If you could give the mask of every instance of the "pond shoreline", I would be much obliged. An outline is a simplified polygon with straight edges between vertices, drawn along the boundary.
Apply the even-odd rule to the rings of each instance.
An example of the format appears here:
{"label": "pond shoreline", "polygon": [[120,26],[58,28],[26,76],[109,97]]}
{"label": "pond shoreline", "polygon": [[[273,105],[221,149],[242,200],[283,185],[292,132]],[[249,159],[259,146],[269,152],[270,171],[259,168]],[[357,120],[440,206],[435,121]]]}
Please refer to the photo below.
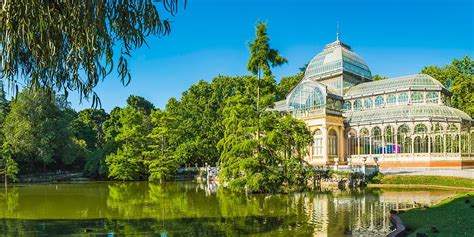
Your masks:
{"label": "pond shoreline", "polygon": [[421,184],[368,184],[367,187],[372,188],[420,188],[439,189],[453,190],[468,191],[474,191],[474,188],[462,187],[449,186]]}

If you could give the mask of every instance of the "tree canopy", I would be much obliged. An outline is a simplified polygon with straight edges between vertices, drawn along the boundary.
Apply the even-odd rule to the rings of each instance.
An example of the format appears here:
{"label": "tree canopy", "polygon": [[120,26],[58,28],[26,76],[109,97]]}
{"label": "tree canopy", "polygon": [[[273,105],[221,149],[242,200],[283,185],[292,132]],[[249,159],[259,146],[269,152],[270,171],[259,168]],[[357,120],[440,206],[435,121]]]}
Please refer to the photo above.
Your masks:
{"label": "tree canopy", "polygon": [[474,117],[474,61],[467,56],[461,59],[454,59],[450,64],[443,66],[427,66],[420,72],[430,75],[441,82],[452,94],[451,102],[452,106],[465,112],[472,117]]}
{"label": "tree canopy", "polygon": [[[169,34],[171,30],[169,17],[173,16],[178,10],[179,0],[164,0],[160,1],[144,0],[118,1],[98,1],[86,0],[81,2],[57,0],[3,0],[0,15],[0,36],[2,69],[1,78],[9,82],[9,86],[16,86],[21,81],[25,81],[27,86],[38,88],[47,88],[57,91],[63,91],[67,95],[68,91],[78,91],[81,98],[89,98],[92,94],[93,104],[99,102],[97,95],[93,91],[95,86],[115,69],[122,83],[126,85],[130,82],[130,73],[128,63],[132,50],[147,44],[146,37],[150,35],[161,36]],[[186,5],[186,0],[181,1]]]}

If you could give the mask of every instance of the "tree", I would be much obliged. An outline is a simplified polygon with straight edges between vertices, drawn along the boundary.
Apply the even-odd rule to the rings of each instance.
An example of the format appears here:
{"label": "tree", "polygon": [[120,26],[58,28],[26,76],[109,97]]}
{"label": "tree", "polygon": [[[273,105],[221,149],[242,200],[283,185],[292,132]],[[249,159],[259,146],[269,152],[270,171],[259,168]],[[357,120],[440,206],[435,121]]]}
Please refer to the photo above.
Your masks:
{"label": "tree", "polygon": [[[260,109],[260,82],[262,70],[265,79],[269,80],[272,74],[271,71],[271,67],[279,66],[287,63],[287,59],[283,58],[276,49],[270,48],[269,39],[267,32],[267,27],[266,23],[263,23],[259,20],[256,25],[256,37],[251,44],[249,42],[250,53],[250,57],[249,61],[247,65],[247,70],[258,76],[257,89],[257,94],[256,101],[257,111],[261,110]],[[259,138],[259,130],[257,124],[257,141]]]}
{"label": "tree", "polygon": [[18,98],[11,103],[11,111],[7,116],[3,128],[3,132],[5,136],[5,142],[11,145],[15,157],[19,157],[18,161],[25,162],[30,165],[30,171],[35,169],[35,163],[41,163],[44,171],[48,164],[55,163],[68,165],[74,162],[75,156],[72,152],[71,147],[73,143],[71,140],[72,135],[69,129],[70,118],[67,114],[69,110],[61,111],[57,106],[53,95],[41,90],[37,91],[26,89],[18,95]]}
{"label": "tree", "polygon": [[384,80],[388,78],[388,77],[383,76],[376,74],[377,75],[373,75],[372,78],[373,81]]}
{"label": "tree", "polygon": [[105,160],[109,171],[108,177],[121,180],[140,180],[146,177],[145,161],[142,152],[146,147],[146,135],[150,132],[151,126],[149,119],[142,111],[134,109],[135,108],[129,106],[124,109],[120,110],[119,115],[118,113],[120,127],[116,136],[115,137],[115,141],[118,145],[117,151],[107,156]]}
{"label": "tree", "polygon": [[127,99],[127,105],[137,110],[139,110],[145,113],[145,114],[149,115],[154,108],[154,105],[143,97],[139,96],[130,95]]}
{"label": "tree", "polygon": [[9,178],[15,181],[17,180],[17,176],[19,171],[18,165],[14,159],[13,158],[12,150],[10,145],[7,143],[3,143],[2,147],[1,162],[0,162],[3,166],[1,170],[0,168],[0,173],[4,174],[4,178],[5,188],[7,188],[8,182],[8,178]]}
{"label": "tree", "polygon": [[292,76],[284,77],[281,79],[277,87],[277,91],[276,100],[281,100],[286,99],[287,94],[290,93],[293,88],[301,81],[305,74],[301,72],[297,74]]}
{"label": "tree", "polygon": [[423,69],[421,73],[427,74],[440,81],[452,94],[451,102],[452,106],[465,112],[472,117],[474,117],[474,61],[467,56],[462,59],[455,59],[449,64],[442,67],[436,66],[428,66]]}
{"label": "tree", "polygon": [[[146,37],[150,35],[163,36],[170,33],[170,21],[166,17],[173,16],[178,10],[178,0],[166,0],[160,1],[163,7],[159,12],[158,7],[152,0],[110,1],[99,1],[85,0],[80,3],[72,1],[52,0],[25,0],[21,1],[3,0],[0,15],[0,35],[2,70],[1,78],[15,85],[19,76],[26,80],[27,84],[35,88],[49,88],[57,91],[62,90],[67,95],[68,90],[78,90],[80,97],[88,98],[92,94],[93,104],[99,102],[97,96],[93,91],[94,87],[112,71],[115,65],[122,83],[126,85],[130,82],[130,75],[127,58],[131,56],[132,50],[146,44]],[[113,50],[118,46],[119,50]]]}
{"label": "tree", "polygon": [[175,173],[178,166],[178,162],[173,152],[176,147],[176,119],[170,113],[157,110],[152,112],[151,118],[154,128],[148,136],[150,141],[146,151],[144,152],[144,156],[146,157],[149,175],[148,180],[154,182],[158,181],[162,183],[168,178]]}

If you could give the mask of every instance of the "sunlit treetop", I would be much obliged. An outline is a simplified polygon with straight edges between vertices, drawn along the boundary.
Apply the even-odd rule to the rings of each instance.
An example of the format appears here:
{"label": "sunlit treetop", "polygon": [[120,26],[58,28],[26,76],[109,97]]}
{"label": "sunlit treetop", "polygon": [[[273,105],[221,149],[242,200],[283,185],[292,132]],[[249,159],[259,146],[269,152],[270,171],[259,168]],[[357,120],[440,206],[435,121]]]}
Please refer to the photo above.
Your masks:
{"label": "sunlit treetop", "polygon": [[150,35],[163,36],[169,34],[171,30],[169,18],[174,17],[180,7],[185,7],[187,0],[136,0],[104,1],[86,0],[78,1],[56,0],[0,0],[1,7],[0,14],[0,26],[1,78],[13,91],[18,92],[18,84],[30,87],[62,92],[66,95],[71,91],[79,92],[80,100],[92,98],[92,106],[100,105],[100,100],[94,90],[97,84],[101,81],[115,69],[122,83],[126,86],[130,81],[131,77],[127,60],[131,55],[132,50],[147,44],[146,37]]}

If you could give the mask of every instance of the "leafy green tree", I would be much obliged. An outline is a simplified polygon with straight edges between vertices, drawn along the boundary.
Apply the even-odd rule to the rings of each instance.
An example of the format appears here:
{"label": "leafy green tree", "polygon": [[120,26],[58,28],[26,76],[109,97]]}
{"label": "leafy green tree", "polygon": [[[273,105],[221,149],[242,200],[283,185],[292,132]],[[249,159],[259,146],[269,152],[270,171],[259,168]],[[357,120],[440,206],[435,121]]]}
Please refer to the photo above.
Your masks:
{"label": "leafy green tree", "polygon": [[146,151],[144,152],[144,156],[146,157],[149,175],[148,180],[154,182],[158,181],[163,182],[174,174],[178,166],[178,162],[174,154],[173,150],[176,146],[176,119],[170,113],[157,110],[152,112],[151,118],[154,128],[148,136],[150,141]]}
{"label": "leafy green tree", "polygon": [[75,157],[71,150],[71,139],[72,135],[69,129],[70,117],[66,115],[67,111],[61,111],[55,103],[54,96],[47,92],[43,91],[35,91],[27,89],[18,95],[18,98],[11,103],[11,111],[7,116],[3,128],[3,132],[5,136],[5,141],[12,146],[14,155],[19,157],[18,161],[27,162],[30,166],[30,170],[34,170],[37,163],[43,164],[43,171],[47,165],[53,163],[68,165],[74,162]]}
{"label": "leafy green tree", "polygon": [[11,180],[16,181],[19,170],[17,162],[14,160],[11,147],[8,143],[3,143],[2,147],[2,151],[0,163],[4,167],[1,167],[0,172],[0,174],[4,175],[5,188],[7,187],[8,183],[8,178],[13,179]]}
{"label": "leafy green tree", "polygon": [[[249,43],[250,53],[250,57],[249,61],[247,65],[247,70],[258,76],[257,87],[256,107],[257,111],[260,111],[260,82],[262,70],[265,80],[271,80],[272,76],[271,67],[279,66],[287,63],[287,59],[281,56],[277,50],[270,48],[270,40],[267,33],[267,26],[265,22],[258,21],[256,25],[256,36],[252,43]],[[257,134],[256,138],[259,139],[260,133],[257,123]]]}
{"label": "leafy green tree", "polygon": [[[0,35],[2,70],[2,78],[15,85],[19,75],[27,79],[27,84],[37,88],[48,88],[66,93],[70,90],[78,90],[81,97],[88,98],[92,93],[94,102],[98,102],[98,98],[93,91],[94,87],[110,73],[116,64],[117,72],[123,84],[128,84],[130,80],[130,74],[127,60],[133,50],[146,44],[146,37],[150,35],[163,36],[170,33],[170,21],[164,18],[174,16],[178,9],[178,0],[161,0],[162,8],[151,0],[111,1],[95,1],[89,0],[83,1],[79,4],[73,1],[51,0],[32,0],[12,1],[2,1],[2,10],[0,14],[0,27],[2,34]],[[119,50],[113,49],[119,46]]]}
{"label": "leafy green tree", "polygon": [[139,111],[129,106],[124,109],[120,110],[118,117],[119,117],[119,124],[121,125],[115,138],[115,142],[119,145],[117,151],[106,156],[106,162],[109,171],[108,176],[115,179],[122,180],[135,180],[144,179],[146,176],[146,172],[144,159],[142,152],[146,147],[146,137],[151,128],[148,115],[147,117],[142,111]]}
{"label": "leafy green tree", "polygon": [[304,76],[304,72],[301,72],[297,74],[292,76],[284,77],[281,79],[277,87],[277,93],[276,91],[277,96],[276,100],[281,100],[286,99],[287,94],[290,93],[293,88],[301,81]]}
{"label": "leafy green tree", "polygon": [[144,98],[145,97],[130,95],[127,99],[127,105],[137,110],[139,110],[149,115],[154,108],[155,108],[153,104]]}
{"label": "leafy green tree", "polygon": [[427,74],[440,81],[452,94],[451,102],[452,106],[465,112],[472,117],[474,117],[474,61],[467,56],[462,59],[455,59],[449,64],[441,67],[437,66],[428,66],[423,69],[421,73]]}

